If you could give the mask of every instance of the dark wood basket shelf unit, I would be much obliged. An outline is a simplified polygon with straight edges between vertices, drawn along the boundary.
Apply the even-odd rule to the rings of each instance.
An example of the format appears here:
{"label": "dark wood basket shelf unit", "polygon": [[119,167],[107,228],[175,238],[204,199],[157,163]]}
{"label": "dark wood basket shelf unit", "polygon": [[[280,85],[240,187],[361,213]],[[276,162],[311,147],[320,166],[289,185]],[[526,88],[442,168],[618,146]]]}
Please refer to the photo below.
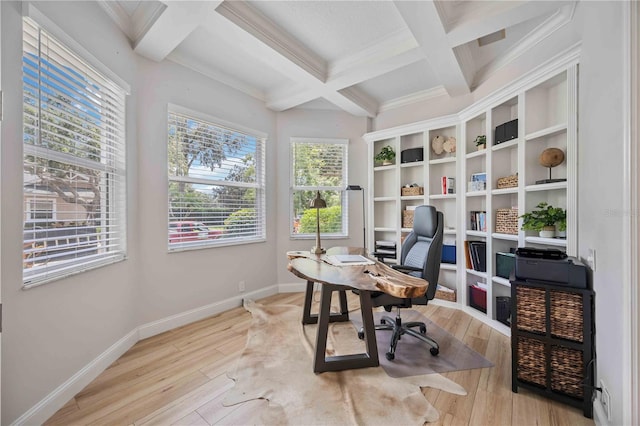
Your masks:
{"label": "dark wood basket shelf unit", "polygon": [[594,294],[593,290],[568,287],[549,282],[511,280],[511,306],[512,318],[511,331],[512,353],[512,391],[517,392],[520,386],[552,399],[581,408],[585,417],[593,418],[593,410],[594,368],[593,364],[594,352]]}

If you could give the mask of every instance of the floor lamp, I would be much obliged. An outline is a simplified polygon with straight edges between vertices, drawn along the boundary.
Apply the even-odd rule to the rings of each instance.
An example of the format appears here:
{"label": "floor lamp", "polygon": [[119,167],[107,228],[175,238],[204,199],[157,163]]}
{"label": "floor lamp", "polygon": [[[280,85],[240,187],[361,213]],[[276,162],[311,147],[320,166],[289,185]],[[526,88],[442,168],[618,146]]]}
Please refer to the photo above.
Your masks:
{"label": "floor lamp", "polygon": [[363,247],[366,253],[366,221],[365,216],[365,193],[364,188],[358,185],[348,185],[346,188],[347,191],[362,191],[362,205],[363,227]]}

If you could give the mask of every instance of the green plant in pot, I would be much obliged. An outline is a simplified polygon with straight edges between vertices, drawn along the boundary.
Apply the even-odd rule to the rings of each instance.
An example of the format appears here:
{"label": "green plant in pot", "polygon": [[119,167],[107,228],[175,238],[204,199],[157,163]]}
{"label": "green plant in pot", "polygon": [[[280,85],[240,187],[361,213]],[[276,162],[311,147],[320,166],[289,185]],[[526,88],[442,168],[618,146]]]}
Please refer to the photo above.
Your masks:
{"label": "green plant in pot", "polygon": [[394,164],[395,160],[396,154],[392,147],[389,145],[383,147],[379,153],[375,157],[375,162],[383,165],[387,165]]}
{"label": "green plant in pot", "polygon": [[556,226],[557,230],[556,235],[559,238],[566,238],[566,210],[562,209],[559,209]]}
{"label": "green plant in pot", "polygon": [[535,209],[521,216],[522,220],[522,229],[525,230],[538,231],[540,237],[551,238],[555,237],[556,222],[562,222],[563,218],[564,218],[566,230],[566,212],[564,209],[554,207],[545,202],[540,202]]}
{"label": "green plant in pot", "polygon": [[474,141],[474,142],[477,148],[477,150],[481,150],[486,148],[486,135],[478,135]]}

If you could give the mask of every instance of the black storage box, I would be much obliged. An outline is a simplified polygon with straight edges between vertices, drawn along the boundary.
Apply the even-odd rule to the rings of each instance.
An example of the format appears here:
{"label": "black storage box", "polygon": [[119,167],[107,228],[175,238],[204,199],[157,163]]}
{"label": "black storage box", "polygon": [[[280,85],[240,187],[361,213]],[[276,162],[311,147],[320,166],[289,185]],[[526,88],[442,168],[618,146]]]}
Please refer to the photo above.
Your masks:
{"label": "black storage box", "polygon": [[511,326],[511,298],[507,296],[496,296],[496,320],[506,325]]}
{"label": "black storage box", "polygon": [[553,283],[557,283],[557,285],[565,285],[569,287],[580,288],[584,289],[588,288],[588,274],[587,267],[575,257],[567,257],[563,259],[555,259],[526,257],[516,253],[515,276],[518,279],[528,281],[535,281]]}
{"label": "black storage box", "polygon": [[494,145],[514,139],[518,138],[518,119],[517,119],[504,123],[496,127],[495,130]]}
{"label": "black storage box", "polygon": [[401,163],[415,162],[419,161],[423,161],[423,148],[413,148],[409,149],[401,151]]}

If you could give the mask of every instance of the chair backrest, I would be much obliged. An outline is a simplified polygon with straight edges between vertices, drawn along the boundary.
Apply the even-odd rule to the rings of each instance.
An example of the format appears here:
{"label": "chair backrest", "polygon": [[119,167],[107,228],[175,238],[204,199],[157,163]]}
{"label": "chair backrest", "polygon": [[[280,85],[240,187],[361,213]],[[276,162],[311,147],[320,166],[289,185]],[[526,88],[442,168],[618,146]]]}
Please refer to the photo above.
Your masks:
{"label": "chair backrest", "polygon": [[422,205],[415,208],[413,223],[413,228],[409,235],[405,238],[401,248],[401,253],[400,264],[418,268],[422,268],[422,272],[412,272],[411,275],[423,278],[430,284],[424,297],[413,299],[413,303],[422,304],[434,298],[439,276],[442,252],[444,220],[442,212],[438,212],[434,206]]}

